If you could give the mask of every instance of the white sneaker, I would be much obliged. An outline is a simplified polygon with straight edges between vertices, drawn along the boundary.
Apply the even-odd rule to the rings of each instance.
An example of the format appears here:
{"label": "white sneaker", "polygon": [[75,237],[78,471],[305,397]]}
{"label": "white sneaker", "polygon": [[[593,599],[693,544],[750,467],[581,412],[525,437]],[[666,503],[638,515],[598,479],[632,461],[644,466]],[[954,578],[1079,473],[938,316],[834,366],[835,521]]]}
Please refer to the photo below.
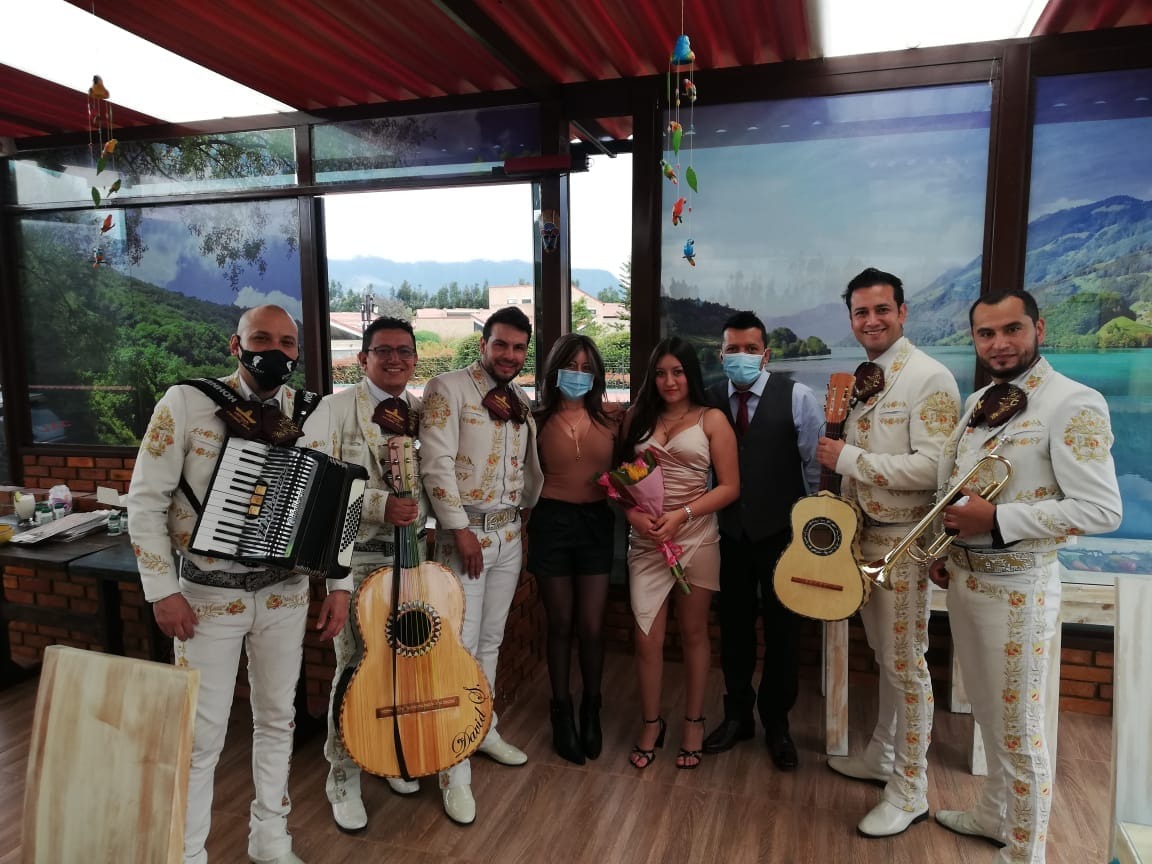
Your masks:
{"label": "white sneaker", "polygon": [[884,770],[867,764],[862,756],[828,756],[827,761],[828,767],[837,773],[852,779],[878,783],[884,785],[892,776],[892,769]]}
{"label": "white sneaker", "polygon": [[446,814],[453,822],[463,825],[470,825],[475,819],[476,811],[475,800],[469,785],[447,787],[442,789],[443,806]]}
{"label": "white sneaker", "polygon": [[508,766],[517,766],[525,764],[528,760],[527,754],[498,736],[488,734],[478,748],[478,752],[482,753],[500,764]]}
{"label": "white sneaker", "polygon": [[859,834],[866,837],[877,838],[894,836],[904,832],[912,825],[926,820],[928,816],[928,808],[914,812],[909,812],[886,801],[881,801],[859,823],[857,829]]}
{"label": "white sneaker", "polygon": [[1005,842],[993,833],[983,828],[978,822],[974,814],[969,811],[940,810],[935,813],[935,820],[941,825],[949,830],[959,834],[984,838],[1000,847],[1006,846]]}
{"label": "white sneaker", "polygon": [[250,857],[249,860],[254,864],[304,864],[304,862],[292,852],[290,851],[283,855],[269,859],[259,859]]}
{"label": "white sneaker", "polygon": [[367,813],[360,797],[350,795],[338,802],[331,802],[332,815],[335,822],[342,830],[353,832],[363,830],[367,825]]}
{"label": "white sneaker", "polygon": [[386,780],[392,792],[399,795],[406,796],[414,794],[418,792],[420,788],[420,784],[418,779],[407,780],[400,778],[388,777]]}

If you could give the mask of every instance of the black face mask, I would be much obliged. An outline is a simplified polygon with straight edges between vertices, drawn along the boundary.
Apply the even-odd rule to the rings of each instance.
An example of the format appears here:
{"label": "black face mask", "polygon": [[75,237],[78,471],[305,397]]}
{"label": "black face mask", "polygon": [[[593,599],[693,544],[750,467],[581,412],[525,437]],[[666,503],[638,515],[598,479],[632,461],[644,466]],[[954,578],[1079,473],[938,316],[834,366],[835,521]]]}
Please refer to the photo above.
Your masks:
{"label": "black face mask", "polygon": [[298,364],[298,359],[293,359],[278,349],[255,352],[242,348],[239,358],[240,364],[250,373],[261,390],[271,390],[285,383],[292,375]]}

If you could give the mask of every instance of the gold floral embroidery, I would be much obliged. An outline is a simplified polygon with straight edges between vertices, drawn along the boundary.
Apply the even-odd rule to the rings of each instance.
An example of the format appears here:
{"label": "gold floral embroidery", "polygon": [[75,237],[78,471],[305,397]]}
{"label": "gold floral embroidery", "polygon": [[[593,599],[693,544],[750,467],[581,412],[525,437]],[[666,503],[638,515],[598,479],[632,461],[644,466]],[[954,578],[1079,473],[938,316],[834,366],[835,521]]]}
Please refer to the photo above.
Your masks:
{"label": "gold floral embroidery", "polygon": [[272,610],[282,608],[299,608],[308,605],[309,601],[309,597],[307,593],[300,593],[285,597],[284,595],[273,593],[266,598],[265,604],[267,609]]}
{"label": "gold floral embroidery", "polygon": [[439,392],[427,393],[424,399],[421,421],[425,427],[439,429],[446,428],[447,423],[452,414],[451,409],[445,395]]}
{"label": "gold floral embroidery", "polygon": [[243,600],[237,599],[227,603],[222,602],[200,603],[191,604],[198,617],[203,618],[219,617],[223,615],[235,616],[246,613],[247,607]]}
{"label": "gold floral embroidery", "polygon": [[1071,417],[1064,431],[1063,441],[1065,446],[1071,449],[1076,462],[1102,462],[1107,460],[1113,438],[1107,418],[1090,409],[1083,409]]}
{"label": "gold floral embroidery", "polygon": [[166,559],[160,555],[144,550],[137,544],[133,544],[134,553],[138,561],[139,568],[149,572],[168,572],[169,565]]}
{"label": "gold floral embroidery", "polygon": [[479,545],[485,549],[490,548],[493,544],[493,539],[489,536],[484,536],[479,538]]}
{"label": "gold floral embroidery", "polygon": [[162,406],[154,415],[144,436],[145,450],[149,455],[155,458],[161,458],[168,448],[174,444],[175,438],[175,420],[167,406]]}
{"label": "gold floral embroidery", "polygon": [[933,437],[941,437],[950,435],[958,423],[959,415],[959,405],[956,399],[946,391],[935,391],[920,405],[919,418],[929,435]]}
{"label": "gold floral embroidery", "polygon": [[218,443],[222,443],[224,438],[222,434],[212,429],[200,427],[195,427],[190,430],[190,434],[195,437],[200,437]]}

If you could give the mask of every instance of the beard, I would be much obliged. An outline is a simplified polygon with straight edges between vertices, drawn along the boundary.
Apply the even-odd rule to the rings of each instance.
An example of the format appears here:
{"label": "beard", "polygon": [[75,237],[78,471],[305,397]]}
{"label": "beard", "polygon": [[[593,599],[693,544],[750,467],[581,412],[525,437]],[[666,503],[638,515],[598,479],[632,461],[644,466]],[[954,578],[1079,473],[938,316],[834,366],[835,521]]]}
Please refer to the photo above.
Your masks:
{"label": "beard", "polygon": [[982,357],[978,358],[980,364],[995,380],[1008,381],[1018,377],[1031,368],[1039,358],[1039,339],[1037,338],[1034,343],[1031,350],[1021,356],[1019,362],[1011,367],[998,370]]}
{"label": "beard", "polygon": [[489,363],[486,359],[482,358],[481,365],[493,380],[499,385],[506,385],[513,381],[520,373],[522,366],[511,374],[504,374],[496,368],[495,364]]}

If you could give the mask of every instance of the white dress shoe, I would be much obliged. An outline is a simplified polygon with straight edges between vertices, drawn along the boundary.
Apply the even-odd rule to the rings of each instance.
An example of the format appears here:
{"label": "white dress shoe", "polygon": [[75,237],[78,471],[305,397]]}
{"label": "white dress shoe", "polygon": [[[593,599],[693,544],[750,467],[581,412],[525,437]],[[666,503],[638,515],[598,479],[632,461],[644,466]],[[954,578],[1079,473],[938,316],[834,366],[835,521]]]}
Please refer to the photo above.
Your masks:
{"label": "white dress shoe", "polygon": [[860,822],[856,828],[861,836],[876,838],[889,837],[902,833],[912,825],[926,820],[928,816],[928,808],[910,813],[886,801],[880,801]]}
{"label": "white dress shoe", "polygon": [[253,864],[304,864],[304,862],[292,852],[290,851],[282,855],[274,858],[266,859],[248,858]]}
{"label": "white dress shoe", "polygon": [[878,783],[884,785],[892,776],[892,771],[871,766],[860,756],[829,756],[827,760],[828,767],[837,773],[852,779]]}
{"label": "white dress shoe", "polygon": [[517,766],[525,764],[529,759],[526,753],[499,737],[488,735],[478,748],[478,752],[482,753],[500,764],[511,766]]}
{"label": "white dress shoe", "polygon": [[1006,846],[1005,842],[992,832],[985,829],[978,823],[976,818],[970,811],[940,810],[935,813],[935,818],[938,823],[949,830],[959,834],[984,838],[1000,847]]}
{"label": "white dress shoe", "polygon": [[396,778],[390,777],[386,779],[391,791],[399,795],[406,796],[414,794],[418,792],[420,788],[420,784],[418,779],[406,780],[402,778]]}
{"label": "white dress shoe", "polygon": [[349,795],[337,802],[331,802],[332,815],[335,822],[341,829],[350,832],[363,830],[367,825],[367,814],[360,796]]}
{"label": "white dress shoe", "polygon": [[445,812],[451,820],[459,824],[468,825],[475,821],[476,810],[475,801],[469,784],[442,788],[443,805]]}

